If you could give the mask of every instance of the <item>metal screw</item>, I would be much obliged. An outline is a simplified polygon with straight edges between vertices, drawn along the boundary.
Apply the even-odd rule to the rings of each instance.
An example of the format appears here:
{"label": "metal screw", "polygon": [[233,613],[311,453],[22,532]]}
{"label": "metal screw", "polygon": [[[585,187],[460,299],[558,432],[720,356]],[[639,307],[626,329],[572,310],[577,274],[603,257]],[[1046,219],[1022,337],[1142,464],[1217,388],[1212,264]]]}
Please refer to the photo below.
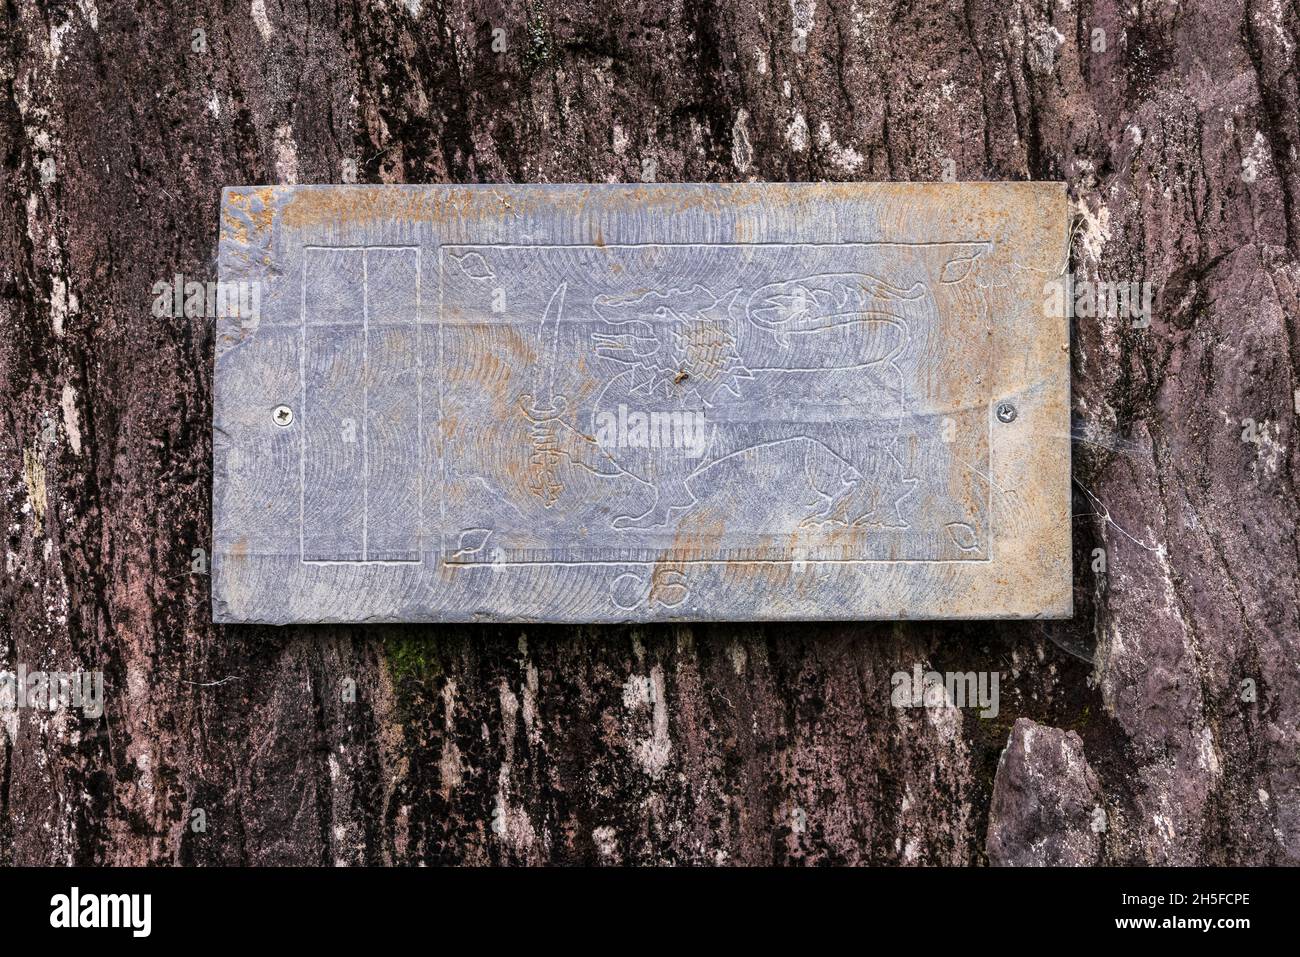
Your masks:
{"label": "metal screw", "polygon": [[996,409],[996,415],[999,421],[1003,423],[1009,423],[1015,420],[1018,414],[1014,405],[1009,402],[1001,402]]}
{"label": "metal screw", "polygon": [[272,414],[273,420],[279,427],[287,427],[293,422],[293,412],[287,405],[280,405],[275,408]]}

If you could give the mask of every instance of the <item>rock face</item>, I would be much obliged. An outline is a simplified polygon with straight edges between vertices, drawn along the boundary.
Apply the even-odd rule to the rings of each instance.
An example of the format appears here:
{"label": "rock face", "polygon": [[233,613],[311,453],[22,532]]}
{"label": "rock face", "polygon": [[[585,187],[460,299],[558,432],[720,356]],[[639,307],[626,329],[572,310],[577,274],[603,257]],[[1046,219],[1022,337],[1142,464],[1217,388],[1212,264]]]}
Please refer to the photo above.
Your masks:
{"label": "rock face", "polygon": [[[104,712],[0,707],[0,861],[114,863],[651,862],[960,863],[1097,860],[1107,863],[1291,863],[1300,859],[1300,609],[1296,418],[1300,400],[1300,134],[1295,7],[1263,2],[1076,6],[788,3],[598,7],[558,0],[518,8],[451,2],[204,5],[182,14],[161,3],[44,5],[16,0],[0,37],[0,497],[6,551],[0,582],[0,671],[102,671]],[[259,183],[832,180],[937,180],[1065,180],[1078,213],[1070,266],[1083,291],[1072,325],[1076,619],[1072,623],[653,627],[220,627],[210,624],[209,579],[213,325],[202,308],[167,315],[168,283],[213,280],[221,186]],[[999,672],[998,710],[894,707],[894,677],[917,666],[938,672]],[[1096,282],[1150,284],[1151,310],[1096,310]],[[1095,801],[1106,815],[1103,835],[1078,814]]]}
{"label": "rock face", "polygon": [[1082,741],[1076,733],[1045,727],[1027,718],[1017,719],[998,766],[991,803],[987,848],[990,863],[997,865],[1044,866],[1075,866],[1095,864],[1100,860],[1106,820],[1098,778],[1084,757]]}

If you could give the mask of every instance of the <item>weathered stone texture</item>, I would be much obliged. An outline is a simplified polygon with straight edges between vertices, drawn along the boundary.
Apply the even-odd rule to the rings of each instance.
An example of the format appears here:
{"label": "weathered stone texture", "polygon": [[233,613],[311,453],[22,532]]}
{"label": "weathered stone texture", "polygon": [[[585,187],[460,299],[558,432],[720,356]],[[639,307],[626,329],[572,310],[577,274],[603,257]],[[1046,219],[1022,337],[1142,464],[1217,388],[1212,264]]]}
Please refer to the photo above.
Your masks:
{"label": "weathered stone texture", "polygon": [[1023,718],[1016,720],[1006,749],[1000,759],[991,804],[987,850],[990,862],[996,865],[1041,866],[1084,866],[1099,863],[1107,821],[1097,776],[1088,764],[1078,735]]}
{"label": "weathered stone texture", "polygon": [[[557,0],[515,6],[459,2],[122,4],[12,1],[0,17],[0,496],[5,555],[0,578],[0,667],[102,668],[110,693],[103,719],[7,714],[0,737],[0,860],[7,862],[977,862],[1034,859],[1036,845],[1103,862],[1293,862],[1300,858],[1300,551],[1296,538],[1300,191],[1296,7],[1265,0],[1134,6],[1107,2],[597,4]],[[210,543],[213,327],[208,319],[152,316],[153,285],[174,275],[213,280],[221,186],[255,183],[398,183],[941,179],[948,158],[958,179],[1066,180],[1078,213],[1072,268],[1082,278],[1154,283],[1151,327],[1081,316],[1073,324],[1076,619],[1071,623],[766,626],[265,628],[212,626],[208,577],[191,573],[192,551]],[[1001,670],[1000,715],[890,707],[890,676],[918,662],[937,671]],[[1087,756],[1108,828],[1096,845],[1046,787],[1000,802],[1065,754]],[[1017,745],[994,779],[1014,721],[1023,717],[1067,750]],[[1075,772],[1065,796],[1077,804],[1095,788]],[[187,826],[201,807],[207,832]]]}
{"label": "weathered stone texture", "polygon": [[224,624],[759,621],[1068,618],[1072,614],[1069,369],[1065,298],[1044,309],[1044,279],[1059,274],[1069,229],[1062,183],[714,184],[238,187],[223,193],[214,396],[212,616]]}

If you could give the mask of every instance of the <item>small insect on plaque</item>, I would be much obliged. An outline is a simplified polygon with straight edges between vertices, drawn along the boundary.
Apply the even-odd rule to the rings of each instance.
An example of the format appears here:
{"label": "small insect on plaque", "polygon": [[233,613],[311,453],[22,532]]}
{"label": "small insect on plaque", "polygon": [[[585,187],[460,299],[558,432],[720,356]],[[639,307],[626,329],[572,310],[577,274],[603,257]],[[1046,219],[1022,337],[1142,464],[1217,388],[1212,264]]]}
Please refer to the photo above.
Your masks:
{"label": "small insect on plaque", "polygon": [[219,267],[223,289],[250,289],[218,324],[214,426],[214,618],[221,622],[761,620],[1062,617],[1071,614],[1068,333],[1061,297],[1044,294],[1062,274],[1067,246],[1066,196],[1061,184],[230,187],[223,195]]}

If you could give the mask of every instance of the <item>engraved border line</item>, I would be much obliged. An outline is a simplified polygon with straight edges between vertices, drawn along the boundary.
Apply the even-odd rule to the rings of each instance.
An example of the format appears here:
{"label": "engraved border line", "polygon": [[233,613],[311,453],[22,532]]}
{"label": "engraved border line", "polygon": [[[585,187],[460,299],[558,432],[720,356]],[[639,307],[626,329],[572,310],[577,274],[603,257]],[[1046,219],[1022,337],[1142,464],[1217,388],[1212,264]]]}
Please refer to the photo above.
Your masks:
{"label": "engraved border line", "polygon": [[[932,241],[858,241],[836,242],[774,241],[726,242],[554,243],[464,243],[437,243],[438,257],[439,308],[437,321],[439,338],[439,387],[440,421],[442,409],[443,314],[445,282],[443,251],[463,249],[607,249],[661,247],[693,247],[708,248],[790,246],[824,248],[869,247],[930,248],[965,245],[976,245],[991,249],[997,244],[992,238]],[[992,478],[986,477],[985,513],[989,522],[984,558],[964,559],[733,559],[724,558],[684,559],[659,557],[655,559],[548,561],[531,560],[471,561],[455,561],[443,557],[443,564],[461,568],[480,567],[596,566],[613,567],[656,565],[663,563],[728,565],[759,564],[792,565],[799,563],[820,565],[887,564],[950,565],[969,566],[995,563]],[[446,553],[446,454],[440,457],[440,498],[442,527],[438,536],[444,557]],[[984,403],[989,461],[989,476],[995,472],[993,431],[991,419],[992,399]],[[995,364],[990,356],[990,368]]]}

